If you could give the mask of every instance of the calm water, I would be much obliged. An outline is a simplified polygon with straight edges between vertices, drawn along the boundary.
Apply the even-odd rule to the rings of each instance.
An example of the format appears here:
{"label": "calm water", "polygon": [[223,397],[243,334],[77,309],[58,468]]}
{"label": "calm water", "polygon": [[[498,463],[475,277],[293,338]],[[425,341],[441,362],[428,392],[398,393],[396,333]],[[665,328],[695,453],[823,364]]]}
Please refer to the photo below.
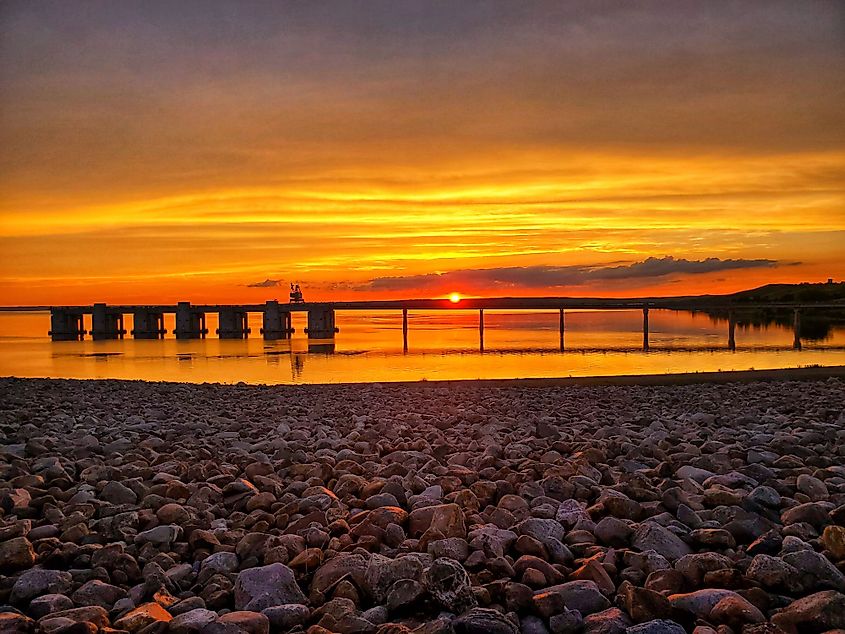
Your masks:
{"label": "calm water", "polygon": [[[705,315],[652,310],[650,314],[650,351],[642,352],[642,315],[640,311],[566,312],[566,351],[559,351],[558,312],[485,311],[484,352],[480,351],[477,311],[415,312],[409,313],[409,351],[403,350],[400,312],[337,312],[338,335],[334,342],[309,342],[304,333],[305,313],[294,313],[295,333],[292,340],[265,342],[260,338],[261,314],[249,315],[253,336],[246,340],[216,340],[176,341],[171,335],[160,341],[109,341],[51,342],[45,334],[49,328],[49,313],[0,313],[0,376],[168,380],[198,382],[305,383],[493,378],[512,378],[667,373],[845,364],[845,327],[831,327],[820,339],[804,340],[802,351],[792,350],[793,334],[790,327],[772,324],[764,327],[736,327],[736,351],[727,350],[727,323]],[[207,325],[212,333],[216,327],[215,316],[210,314]],[[173,331],[173,315],[166,317],[166,329]],[[131,330],[131,317],[127,316],[126,330]]]}

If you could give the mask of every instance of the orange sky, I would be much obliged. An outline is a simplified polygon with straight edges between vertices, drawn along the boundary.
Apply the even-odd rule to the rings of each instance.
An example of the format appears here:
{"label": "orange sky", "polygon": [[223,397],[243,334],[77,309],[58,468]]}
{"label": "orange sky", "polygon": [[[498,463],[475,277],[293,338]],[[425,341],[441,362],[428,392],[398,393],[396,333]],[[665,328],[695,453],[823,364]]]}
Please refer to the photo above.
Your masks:
{"label": "orange sky", "polygon": [[481,295],[625,295],[729,292],[773,281],[795,282],[845,278],[845,42],[843,9],[836,3],[649,3],[467,2],[456,3],[390,2],[347,3],[179,2],[8,2],[0,5],[0,301],[5,305],[107,302],[246,301],[285,298],[288,281],[302,282],[308,299],[437,296],[453,291]]}

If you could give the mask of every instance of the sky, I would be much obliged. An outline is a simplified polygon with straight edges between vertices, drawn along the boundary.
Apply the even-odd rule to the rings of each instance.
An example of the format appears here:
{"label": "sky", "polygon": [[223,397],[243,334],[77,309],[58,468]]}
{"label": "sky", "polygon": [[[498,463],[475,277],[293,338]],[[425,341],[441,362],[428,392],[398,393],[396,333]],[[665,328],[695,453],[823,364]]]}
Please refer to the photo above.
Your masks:
{"label": "sky", "polygon": [[285,300],[289,282],[301,283],[308,300],[480,295],[640,296],[730,292],[770,283],[845,279],[845,3],[830,2],[602,2],[345,0],[336,2],[4,0],[0,2],[0,305]]}

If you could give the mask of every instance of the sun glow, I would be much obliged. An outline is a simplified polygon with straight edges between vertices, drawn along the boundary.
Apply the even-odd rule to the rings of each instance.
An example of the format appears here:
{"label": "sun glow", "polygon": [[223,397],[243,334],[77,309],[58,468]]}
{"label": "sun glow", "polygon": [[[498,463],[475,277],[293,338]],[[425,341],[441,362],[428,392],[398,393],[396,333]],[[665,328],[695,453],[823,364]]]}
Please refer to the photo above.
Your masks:
{"label": "sun glow", "polygon": [[451,293],[449,297],[449,301],[452,303],[459,303],[461,299],[461,297],[459,293]]}

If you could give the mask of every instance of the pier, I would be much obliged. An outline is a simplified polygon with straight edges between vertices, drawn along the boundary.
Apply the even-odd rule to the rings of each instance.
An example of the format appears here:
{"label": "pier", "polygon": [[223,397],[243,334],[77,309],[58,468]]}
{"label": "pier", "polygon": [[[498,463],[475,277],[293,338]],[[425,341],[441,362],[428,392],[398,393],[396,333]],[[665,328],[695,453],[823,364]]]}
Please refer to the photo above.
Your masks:
{"label": "pier", "polygon": [[340,302],[282,303],[274,299],[261,304],[214,305],[180,302],[174,305],[108,305],[100,302],[89,306],[50,306],[50,335],[54,341],[82,340],[86,334],[84,317],[91,314],[91,335],[94,340],[122,339],[127,333],[123,323],[126,314],[133,315],[133,328],[130,334],[136,339],[162,339],[167,333],[164,323],[165,314],[175,314],[174,336],[178,339],[199,339],[207,337],[206,314],[218,314],[217,336],[221,339],[245,339],[252,333],[247,321],[250,313],[261,313],[262,319],[261,334],[265,340],[290,339],[294,332],[292,312],[307,312],[307,325],[305,332],[309,340],[333,340],[340,330],[336,323],[336,311],[398,311],[402,317],[403,350],[408,351],[409,312],[439,310],[478,310],[479,349],[484,350],[484,310],[519,310],[556,311],[559,315],[559,350],[565,350],[565,310],[634,310],[642,312],[642,350],[649,351],[649,311],[654,310],[697,311],[720,310],[727,314],[728,330],[726,337],[728,349],[735,351],[737,314],[743,311],[785,309],[793,310],[793,348],[801,350],[800,324],[802,312],[823,309],[845,309],[845,304],[796,304],[792,303],[742,304],[697,301],[693,298],[649,298],[627,299],[525,297],[521,298],[465,298],[455,302],[445,299],[426,299]]}

